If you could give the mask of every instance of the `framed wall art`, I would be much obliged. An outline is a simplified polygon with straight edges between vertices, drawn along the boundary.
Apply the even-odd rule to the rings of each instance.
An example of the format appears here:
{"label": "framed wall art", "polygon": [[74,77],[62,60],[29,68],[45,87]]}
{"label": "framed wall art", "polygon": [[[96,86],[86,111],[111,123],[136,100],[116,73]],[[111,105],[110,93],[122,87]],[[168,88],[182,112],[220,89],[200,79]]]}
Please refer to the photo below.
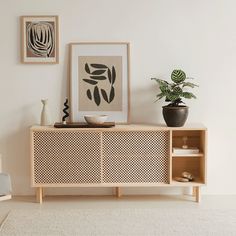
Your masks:
{"label": "framed wall art", "polygon": [[129,52],[130,48],[129,43],[118,42],[118,43],[98,43],[74,43],[70,44],[70,92],[71,122],[84,122],[84,115],[108,115],[108,121],[113,121],[119,123],[129,123]]}
{"label": "framed wall art", "polygon": [[22,63],[50,63],[54,64],[59,62],[59,44],[58,39],[59,41],[58,22],[58,16],[22,16],[21,19],[22,46],[21,44]]}

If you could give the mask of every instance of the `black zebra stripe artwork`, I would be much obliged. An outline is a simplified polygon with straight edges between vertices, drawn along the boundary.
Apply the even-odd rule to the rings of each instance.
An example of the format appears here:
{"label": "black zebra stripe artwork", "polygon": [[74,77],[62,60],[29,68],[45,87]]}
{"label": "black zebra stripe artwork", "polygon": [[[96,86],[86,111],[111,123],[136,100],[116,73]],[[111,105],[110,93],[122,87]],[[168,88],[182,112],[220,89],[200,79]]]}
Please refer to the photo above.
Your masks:
{"label": "black zebra stripe artwork", "polygon": [[36,56],[45,58],[49,57],[53,57],[55,46],[55,38],[54,27],[53,22],[45,22],[41,21],[43,22],[30,22],[27,26],[26,32],[27,34],[27,46],[28,52],[29,50],[31,54]]}

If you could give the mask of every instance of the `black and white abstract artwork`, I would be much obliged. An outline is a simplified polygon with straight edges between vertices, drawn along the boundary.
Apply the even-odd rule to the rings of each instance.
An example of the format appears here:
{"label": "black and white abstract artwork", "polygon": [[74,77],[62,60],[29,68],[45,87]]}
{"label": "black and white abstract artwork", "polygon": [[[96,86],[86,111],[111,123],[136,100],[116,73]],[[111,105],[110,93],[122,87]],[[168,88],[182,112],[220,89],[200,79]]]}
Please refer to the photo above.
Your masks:
{"label": "black and white abstract artwork", "polygon": [[58,38],[58,32],[57,28],[58,26],[57,17],[34,17],[22,17],[23,33],[23,62],[30,63],[30,62],[35,63],[39,62],[40,63],[56,63],[58,54],[57,50]]}
{"label": "black and white abstract artwork", "polygon": [[[109,104],[114,100],[115,96],[115,88],[114,88],[116,76],[116,70],[114,66],[113,65],[111,70],[108,66],[103,64],[95,63],[90,64],[86,63],[85,66],[85,71],[88,73],[89,77],[88,79],[83,79],[84,82],[89,84],[91,85],[91,89],[87,89],[86,93],[89,100],[94,100],[95,103],[98,107],[101,103],[101,98],[103,98],[105,102],[109,103]],[[105,90],[103,87],[99,88],[99,82],[103,81],[104,80],[108,81],[110,86],[108,90]],[[92,72],[90,68],[94,68]]]}
{"label": "black and white abstract artwork", "polygon": [[55,33],[54,26],[53,22],[29,22],[27,25],[27,56],[30,57],[53,57],[55,53]]}
{"label": "black and white abstract artwork", "polygon": [[79,105],[80,109],[84,110],[93,111],[122,111],[122,57],[120,56],[78,56],[79,70],[79,78],[78,76],[80,90],[79,95]]}

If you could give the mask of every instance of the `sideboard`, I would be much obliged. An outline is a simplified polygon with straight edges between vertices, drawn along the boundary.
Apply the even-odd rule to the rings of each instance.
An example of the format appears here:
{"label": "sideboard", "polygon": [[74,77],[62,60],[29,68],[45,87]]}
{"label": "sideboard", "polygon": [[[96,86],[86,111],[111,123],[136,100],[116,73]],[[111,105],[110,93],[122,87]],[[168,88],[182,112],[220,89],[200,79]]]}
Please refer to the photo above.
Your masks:
{"label": "sideboard", "polygon": [[[194,199],[198,202],[200,201],[200,187],[206,184],[207,130],[203,125],[193,125],[181,127],[170,127],[150,125],[117,125],[112,128],[66,128],[60,129],[47,126],[34,126],[30,128],[31,144],[31,173],[32,187],[37,188],[36,194],[37,202],[42,203],[44,187],[114,187],[116,190],[116,195],[121,197],[121,187],[137,186],[186,187],[192,187]],[[190,147],[197,147],[200,153],[192,154],[173,154],[173,147],[182,147],[184,137],[187,138],[187,145]],[[174,178],[180,176],[183,171],[191,172],[194,176],[194,181],[184,183],[175,181]]]}

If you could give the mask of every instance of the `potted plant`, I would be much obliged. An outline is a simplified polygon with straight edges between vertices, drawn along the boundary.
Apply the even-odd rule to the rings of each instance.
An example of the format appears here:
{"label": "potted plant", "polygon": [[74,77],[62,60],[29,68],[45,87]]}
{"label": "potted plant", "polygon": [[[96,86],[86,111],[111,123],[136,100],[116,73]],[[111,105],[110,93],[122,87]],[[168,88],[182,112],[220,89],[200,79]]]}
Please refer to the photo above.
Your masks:
{"label": "potted plant", "polygon": [[165,98],[165,101],[170,103],[168,105],[164,106],[163,107],[163,116],[167,126],[172,127],[180,127],[184,125],[188,115],[188,108],[182,100],[182,98],[188,99],[195,98],[197,97],[192,93],[188,91],[189,88],[193,88],[199,86],[189,81],[193,78],[186,77],[186,75],[184,71],[175,69],[171,74],[171,78],[172,82],[170,82],[170,83],[165,80],[154,78],[150,78],[154,80],[159,84],[160,93],[156,95],[157,99],[156,101],[161,100],[159,99]]}

